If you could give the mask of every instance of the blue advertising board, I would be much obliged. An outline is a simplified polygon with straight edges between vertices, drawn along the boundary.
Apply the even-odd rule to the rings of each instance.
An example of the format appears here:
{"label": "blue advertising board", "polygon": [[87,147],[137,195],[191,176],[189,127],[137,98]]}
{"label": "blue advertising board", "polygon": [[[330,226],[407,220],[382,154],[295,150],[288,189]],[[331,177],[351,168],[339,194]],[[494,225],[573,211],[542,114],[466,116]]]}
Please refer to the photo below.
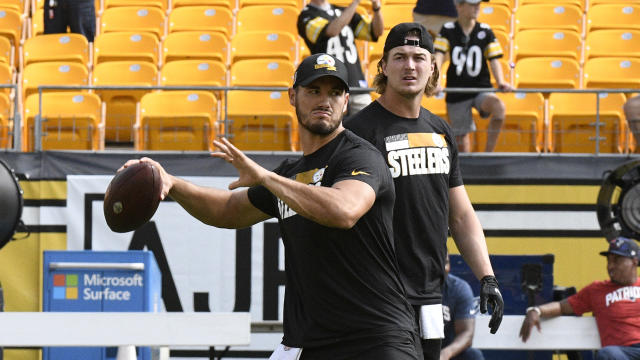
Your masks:
{"label": "blue advertising board", "polygon": [[[44,251],[43,311],[66,312],[159,312],[161,304],[161,274],[152,252],[145,251]],[[52,347],[43,349],[43,360],[64,359],[109,360],[117,357],[117,348]],[[151,360],[151,350],[147,348],[137,348],[138,360]]]}

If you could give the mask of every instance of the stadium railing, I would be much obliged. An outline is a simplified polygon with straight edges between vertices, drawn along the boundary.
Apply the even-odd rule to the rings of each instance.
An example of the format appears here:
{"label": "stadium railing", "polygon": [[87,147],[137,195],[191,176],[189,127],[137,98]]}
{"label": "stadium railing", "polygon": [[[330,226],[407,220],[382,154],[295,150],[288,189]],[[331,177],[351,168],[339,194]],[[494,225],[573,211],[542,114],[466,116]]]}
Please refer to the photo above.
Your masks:
{"label": "stadium railing", "polygon": [[[43,85],[38,87],[38,93],[40,97],[40,114],[42,109],[42,92],[56,90],[62,91],[75,90],[144,90],[148,91],[157,90],[187,90],[210,91],[224,94],[221,99],[223,104],[221,111],[220,122],[224,131],[218,135],[228,137],[233,135],[228,133],[230,122],[227,112],[228,106],[228,93],[232,91],[269,91],[280,92],[287,91],[286,87],[225,86],[65,86]],[[595,129],[595,135],[589,139],[595,141],[593,154],[597,155],[603,152],[599,143],[604,140],[601,134],[601,129],[604,125],[600,116],[600,108],[601,94],[615,93],[630,94],[637,93],[639,89],[563,89],[541,88],[514,89],[514,93],[541,93],[546,96],[553,93],[572,93],[593,94],[596,106],[595,122],[591,124]],[[42,151],[42,122],[47,121],[40,116],[36,116],[34,134],[34,151]],[[13,149],[19,151],[24,139],[20,139],[20,116],[17,110],[14,118]],[[502,91],[492,88],[445,88],[443,92],[450,93],[473,92],[477,93],[484,92],[491,92],[496,93]],[[352,88],[351,93],[368,92],[376,91],[372,88]],[[544,115],[545,127],[549,127],[549,115],[545,105]],[[543,154],[549,147],[549,137],[545,136]],[[622,137],[628,137],[628,134],[618,134]],[[15,87],[15,85],[6,85],[2,87]]]}

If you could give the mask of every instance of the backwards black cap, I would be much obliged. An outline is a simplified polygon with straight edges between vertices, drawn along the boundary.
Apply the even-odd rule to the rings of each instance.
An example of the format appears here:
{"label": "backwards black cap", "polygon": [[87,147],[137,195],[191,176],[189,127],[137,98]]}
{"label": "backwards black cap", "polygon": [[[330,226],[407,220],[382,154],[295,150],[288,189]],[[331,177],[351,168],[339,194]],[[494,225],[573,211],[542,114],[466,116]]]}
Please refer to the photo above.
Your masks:
{"label": "backwards black cap", "polygon": [[[405,45],[416,46],[425,49],[431,53],[433,53],[433,38],[425,28],[424,26],[419,23],[413,22],[403,23],[398,24],[391,29],[385,41],[384,50],[385,53],[396,47]],[[413,30],[417,30],[419,33],[419,39],[410,40],[406,39],[407,34]]]}
{"label": "backwards black cap", "polygon": [[346,67],[343,62],[328,54],[323,53],[319,53],[308,57],[303,60],[298,67],[294,75],[294,82],[293,87],[302,86],[307,86],[315,80],[324,76],[333,76],[341,80],[347,91],[349,90],[348,81],[348,72]]}

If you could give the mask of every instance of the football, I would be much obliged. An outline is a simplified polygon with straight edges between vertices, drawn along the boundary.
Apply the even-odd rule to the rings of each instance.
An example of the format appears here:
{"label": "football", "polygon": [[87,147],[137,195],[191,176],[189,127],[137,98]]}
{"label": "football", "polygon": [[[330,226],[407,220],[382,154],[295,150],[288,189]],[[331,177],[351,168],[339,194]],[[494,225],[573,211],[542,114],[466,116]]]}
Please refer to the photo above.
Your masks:
{"label": "football", "polygon": [[104,201],[104,214],[106,222],[112,231],[122,233],[132,231],[143,225],[153,216],[159,205],[162,187],[162,181],[158,169],[150,164],[141,162],[124,169],[116,174],[110,183],[106,191]]}

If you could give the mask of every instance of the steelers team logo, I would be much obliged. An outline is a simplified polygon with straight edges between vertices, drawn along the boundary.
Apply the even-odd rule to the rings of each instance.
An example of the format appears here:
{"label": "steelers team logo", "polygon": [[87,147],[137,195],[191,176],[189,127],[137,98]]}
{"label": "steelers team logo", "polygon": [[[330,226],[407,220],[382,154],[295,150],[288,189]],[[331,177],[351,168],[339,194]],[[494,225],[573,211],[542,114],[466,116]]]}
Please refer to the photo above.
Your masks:
{"label": "steelers team logo", "polygon": [[486,36],[486,32],[484,31],[480,31],[477,36],[479,40],[480,39],[481,40],[485,38]]}
{"label": "steelers team logo", "polygon": [[335,61],[334,58],[329,55],[323,54],[318,57],[316,61],[317,64],[322,65],[334,66],[335,65]]}

